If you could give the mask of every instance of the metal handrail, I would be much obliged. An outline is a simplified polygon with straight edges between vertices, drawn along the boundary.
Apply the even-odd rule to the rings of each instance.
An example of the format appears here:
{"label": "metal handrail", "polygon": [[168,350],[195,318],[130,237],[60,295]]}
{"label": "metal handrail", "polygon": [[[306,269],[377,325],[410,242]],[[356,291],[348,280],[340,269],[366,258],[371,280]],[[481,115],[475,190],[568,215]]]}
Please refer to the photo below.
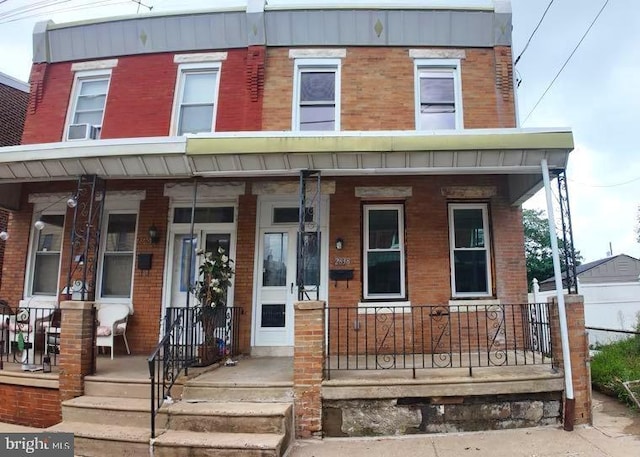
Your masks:
{"label": "metal handrail", "polygon": [[167,308],[164,320],[165,334],[147,359],[151,384],[151,437],[155,439],[155,417],[165,401],[171,399],[171,390],[181,374],[188,374],[188,368],[195,366],[205,366],[219,361],[239,354],[239,344],[237,336],[239,332],[239,316],[243,314],[243,309],[239,307],[228,307],[215,309],[210,313],[204,313],[201,307],[177,308]]}

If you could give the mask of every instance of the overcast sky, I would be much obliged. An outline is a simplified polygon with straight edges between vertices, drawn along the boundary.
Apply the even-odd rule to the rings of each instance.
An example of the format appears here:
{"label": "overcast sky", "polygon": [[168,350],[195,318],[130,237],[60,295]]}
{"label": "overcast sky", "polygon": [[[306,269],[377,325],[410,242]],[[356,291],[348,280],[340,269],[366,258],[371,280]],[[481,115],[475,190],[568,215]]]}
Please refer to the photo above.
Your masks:
{"label": "overcast sky", "polygon": [[[576,148],[569,161],[568,176],[575,243],[587,262],[607,256],[611,242],[614,254],[624,253],[640,258],[640,246],[635,239],[637,207],[640,202],[640,161],[634,136],[640,128],[640,0],[611,0],[563,71],[533,112],[533,108],[576,46],[606,0],[555,0],[516,68],[521,84],[517,92],[520,118],[523,127],[569,127],[573,129]],[[50,19],[58,23],[97,17],[137,13],[138,6],[131,0],[0,0],[0,71],[26,82],[30,71],[32,47],[31,32],[36,21]],[[550,0],[512,0],[513,16],[513,57],[519,55]],[[143,0],[144,4],[154,6],[154,12],[204,8],[214,4],[237,4],[243,1],[225,0]],[[16,15],[16,7],[54,4],[50,7]],[[545,208],[544,196],[538,195],[526,203],[525,207]],[[286,3],[287,0],[273,0],[269,3]]]}

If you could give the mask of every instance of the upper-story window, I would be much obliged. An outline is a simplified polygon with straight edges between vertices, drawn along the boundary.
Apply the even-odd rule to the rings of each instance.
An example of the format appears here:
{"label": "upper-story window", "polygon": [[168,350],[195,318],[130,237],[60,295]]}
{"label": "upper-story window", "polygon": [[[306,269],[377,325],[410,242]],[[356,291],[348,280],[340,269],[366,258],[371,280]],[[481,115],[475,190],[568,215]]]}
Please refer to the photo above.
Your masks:
{"label": "upper-story window", "polygon": [[295,66],[294,89],[294,103],[292,116],[293,122],[291,129],[301,131],[333,131],[340,130],[340,59],[296,59]]}
{"label": "upper-story window", "polygon": [[110,80],[110,71],[106,72],[100,71],[94,71],[90,72],[78,72],[76,76],[68,120],[68,125],[66,131],[66,140],[72,140],[99,139],[101,132]]}
{"label": "upper-story window", "polygon": [[459,67],[459,60],[453,59],[421,59],[415,61],[416,87],[416,129],[423,130],[458,129],[463,128],[462,99]]}
{"label": "upper-story window", "polygon": [[177,135],[183,135],[189,133],[211,132],[215,130],[220,67],[220,63],[201,63],[199,64],[187,64],[179,66],[179,74],[174,113],[173,132]]}
{"label": "upper-story window", "polygon": [[492,292],[491,280],[490,245],[488,214],[487,204],[449,204],[449,211],[451,277],[452,295],[456,297],[475,296],[489,296]]}

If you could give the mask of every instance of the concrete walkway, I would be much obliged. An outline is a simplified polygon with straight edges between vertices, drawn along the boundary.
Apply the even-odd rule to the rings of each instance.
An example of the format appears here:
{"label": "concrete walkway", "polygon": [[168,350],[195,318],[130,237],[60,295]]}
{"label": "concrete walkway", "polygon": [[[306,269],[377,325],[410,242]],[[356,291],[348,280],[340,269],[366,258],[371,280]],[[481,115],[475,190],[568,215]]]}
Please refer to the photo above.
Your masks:
{"label": "concrete walkway", "polygon": [[363,457],[409,457],[607,457],[627,457],[640,456],[640,415],[612,399],[594,392],[594,427],[579,426],[572,432],[565,432],[559,427],[548,427],[454,434],[408,436],[389,438],[337,438],[312,441],[297,441],[288,457],[332,457],[336,456]]}

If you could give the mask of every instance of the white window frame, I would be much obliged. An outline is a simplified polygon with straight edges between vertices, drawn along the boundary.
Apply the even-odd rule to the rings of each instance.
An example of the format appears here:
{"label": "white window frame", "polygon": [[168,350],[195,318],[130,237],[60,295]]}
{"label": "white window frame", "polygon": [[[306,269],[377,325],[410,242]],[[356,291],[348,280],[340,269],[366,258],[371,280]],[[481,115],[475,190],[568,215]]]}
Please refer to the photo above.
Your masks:
{"label": "white window frame", "polygon": [[[491,251],[491,228],[489,224],[488,208],[488,204],[484,203],[449,203],[449,236],[450,258],[450,269],[452,297],[488,297],[492,296],[492,274]],[[479,251],[484,250],[486,257],[486,268],[487,292],[456,292],[454,250],[474,250]],[[455,240],[454,211],[461,209],[482,209],[483,224],[484,248],[455,248]]]}
{"label": "white window frame", "polygon": [[[365,204],[363,207],[363,259],[363,296],[365,300],[383,300],[402,301],[406,299],[406,274],[405,245],[404,208],[404,204]],[[369,212],[373,210],[398,210],[398,225],[400,260],[400,294],[368,294],[368,266],[369,240]],[[376,249],[376,252],[394,252],[398,249],[388,249],[384,250]]]}
{"label": "white window frame", "polygon": [[[296,58],[294,66],[292,121],[292,131],[300,131],[300,86],[301,74],[307,72],[333,72],[335,75],[335,90],[334,94],[335,114],[335,122],[334,131],[340,131],[341,96],[341,69],[342,59],[319,58],[311,59],[302,59]],[[317,131],[304,131],[306,132],[322,134],[325,131]]]}
{"label": "white window frame", "polygon": [[180,111],[184,90],[185,75],[192,73],[216,73],[213,113],[212,114],[212,123],[210,132],[215,132],[219,99],[219,92],[222,62],[205,62],[180,64],[177,70],[176,85],[174,91],[174,97],[171,121],[170,135],[174,136],[178,136],[178,127],[180,124]]}
{"label": "white window frame", "polygon": [[75,74],[66,118],[65,127],[63,133],[62,141],[69,141],[67,138],[69,127],[74,124],[74,119],[76,111],[76,107],[82,84],[85,81],[107,79],[107,87],[105,97],[105,101],[100,124],[95,126],[99,128],[101,133],[108,101],[111,82],[112,71],[109,69],[106,70],[77,71]]}
{"label": "white window frame", "polygon": [[[26,272],[26,277],[24,294],[25,298],[36,297],[48,297],[57,298],[61,290],[60,277],[62,262],[62,254],[65,248],[66,218],[66,207],[63,201],[59,204],[53,205],[45,203],[38,203],[34,204],[34,208],[31,225],[31,230],[29,248],[28,262]],[[62,215],[65,220],[62,228],[61,245],[60,245],[56,295],[37,294],[33,294],[33,283],[35,279],[35,274],[36,256],[40,231],[35,228],[34,223],[43,215]]]}
{"label": "white window frame", "polygon": [[[138,233],[140,229],[140,213],[139,208],[141,195],[114,195],[110,197],[108,192],[103,211],[102,224],[100,245],[99,266],[97,273],[96,290],[95,289],[96,302],[103,303],[120,303],[127,304],[131,307],[132,305],[136,266],[136,258],[138,237]],[[129,297],[102,297],[103,284],[104,262],[107,240],[109,216],[112,214],[136,214],[136,225],[134,235],[133,257],[131,273],[131,287]]]}
{"label": "white window frame", "polygon": [[421,118],[420,77],[421,71],[426,71],[433,70],[437,71],[446,70],[451,70],[453,76],[454,84],[455,118],[455,130],[459,130],[464,128],[463,104],[462,91],[461,74],[460,67],[461,69],[460,59],[414,59],[414,89],[415,119],[415,124],[416,130],[421,130]]}

